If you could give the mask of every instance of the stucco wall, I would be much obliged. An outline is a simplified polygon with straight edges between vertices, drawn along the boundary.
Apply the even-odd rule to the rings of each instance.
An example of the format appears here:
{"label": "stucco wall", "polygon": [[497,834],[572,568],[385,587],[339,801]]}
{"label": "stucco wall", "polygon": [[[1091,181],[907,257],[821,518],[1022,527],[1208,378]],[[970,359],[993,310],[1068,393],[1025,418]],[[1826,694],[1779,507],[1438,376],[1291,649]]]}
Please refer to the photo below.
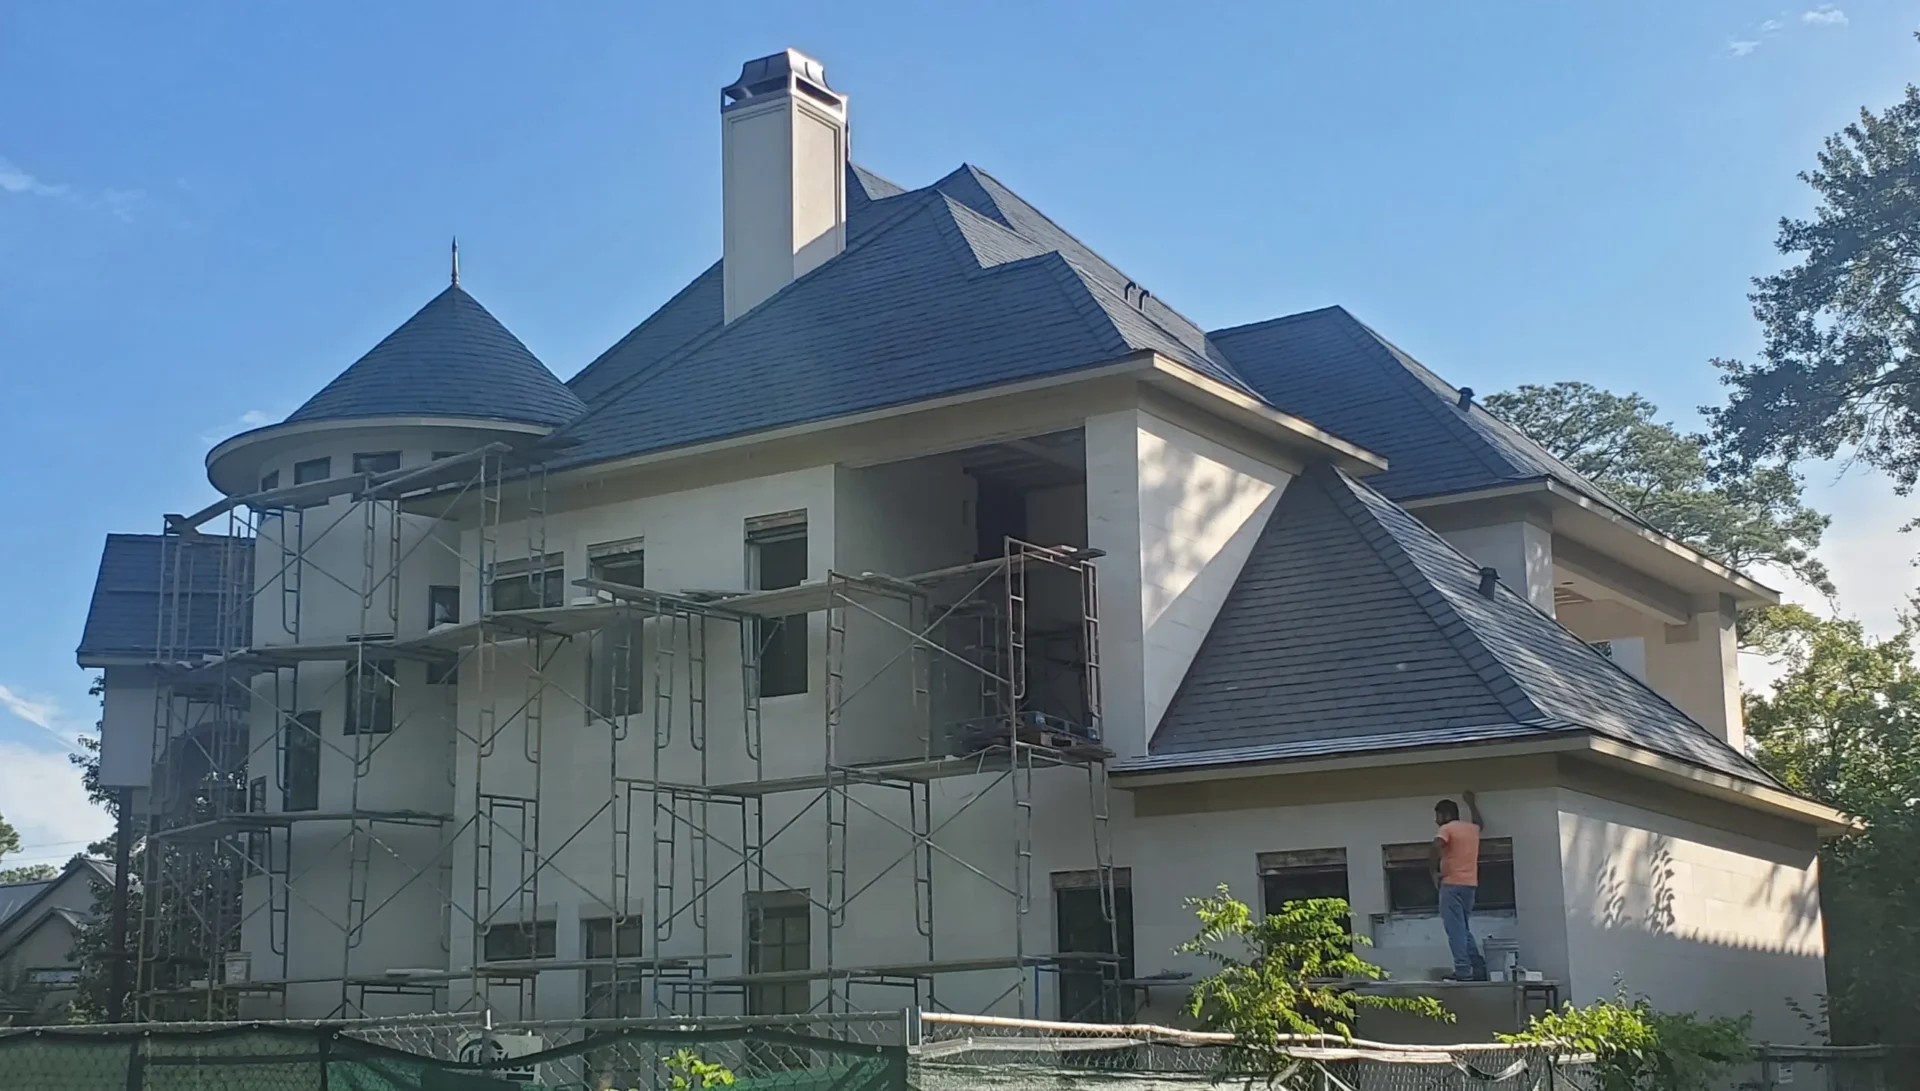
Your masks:
{"label": "stucco wall", "polygon": [[1090,418],[1086,424],[1089,544],[1106,550],[1111,560],[1100,569],[1105,711],[1109,746],[1122,755],[1142,754],[1290,477],[1290,473],[1140,409]]}
{"label": "stucco wall", "polygon": [[1457,549],[1484,567],[1493,567],[1498,571],[1501,582],[1526,597],[1537,607],[1550,615],[1555,613],[1553,594],[1553,556],[1551,527],[1525,518],[1506,522],[1476,527],[1450,527],[1442,531],[1442,536]]}
{"label": "stucco wall", "polygon": [[[1759,1040],[1804,1041],[1806,1028],[1784,1001],[1789,996],[1811,1013],[1825,989],[1823,929],[1818,898],[1817,847],[1810,831],[1793,838],[1789,831],[1763,838],[1564,788],[1559,792],[1557,825],[1564,870],[1566,921],[1573,1001],[1585,1002],[1614,992],[1616,976],[1629,993],[1647,995],[1663,1008],[1733,1015],[1752,1011]],[[1733,818],[1749,830],[1765,827],[1757,821]]]}
{"label": "stucco wall", "polygon": [[1698,723],[1743,749],[1745,737],[1739,694],[1737,643],[1733,627],[1734,611],[1730,604],[1715,602],[1698,604],[1688,624],[1676,626],[1612,600],[1568,605],[1560,610],[1559,621],[1583,639],[1590,641],[1639,636],[1644,642],[1647,684]]}

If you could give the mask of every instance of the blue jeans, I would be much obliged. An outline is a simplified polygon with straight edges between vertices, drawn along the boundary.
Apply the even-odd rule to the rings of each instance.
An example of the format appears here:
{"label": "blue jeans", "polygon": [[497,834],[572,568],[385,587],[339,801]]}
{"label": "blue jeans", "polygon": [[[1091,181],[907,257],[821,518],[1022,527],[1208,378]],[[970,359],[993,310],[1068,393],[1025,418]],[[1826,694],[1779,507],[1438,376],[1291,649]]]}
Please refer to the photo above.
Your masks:
{"label": "blue jeans", "polygon": [[1442,883],[1439,888],[1439,909],[1454,964],[1454,976],[1459,979],[1486,979],[1487,968],[1481,951],[1470,930],[1470,919],[1478,887]]}

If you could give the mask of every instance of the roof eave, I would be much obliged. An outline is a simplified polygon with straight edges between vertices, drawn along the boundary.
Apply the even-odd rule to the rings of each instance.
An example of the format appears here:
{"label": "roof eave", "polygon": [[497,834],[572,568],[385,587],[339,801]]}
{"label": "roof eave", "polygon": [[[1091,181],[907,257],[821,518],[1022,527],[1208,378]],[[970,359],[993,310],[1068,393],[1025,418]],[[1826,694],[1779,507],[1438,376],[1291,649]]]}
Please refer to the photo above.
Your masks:
{"label": "roof eave", "polygon": [[[490,418],[444,416],[394,415],[283,422],[252,429],[228,438],[212,448],[204,459],[209,481],[226,495],[240,495],[254,491],[258,478],[253,469],[271,453],[265,449],[289,441],[340,431],[397,428],[430,428],[492,431],[537,439],[551,434],[557,426]],[[250,452],[255,456],[241,465],[237,455]]]}
{"label": "roof eave", "polygon": [[1128,789],[1239,779],[1285,773],[1290,775],[1427,764],[1443,761],[1560,754],[1618,767],[1651,779],[1814,827],[1823,839],[1840,836],[1860,828],[1857,822],[1835,809],[1774,786],[1729,775],[1583,730],[1550,733],[1534,739],[1452,743],[1303,759],[1280,758],[1233,760],[1232,751],[1176,755],[1117,762],[1111,767],[1115,786]]}
{"label": "roof eave", "polygon": [[1341,438],[1301,418],[1282,412],[1257,398],[1172,359],[1153,352],[1151,373],[1145,381],[1183,400],[1266,435],[1301,453],[1307,461],[1327,461],[1358,477],[1388,470],[1387,458]]}
{"label": "roof eave", "polygon": [[1583,492],[1556,479],[1543,477],[1467,490],[1396,500],[1402,508],[1413,511],[1511,498],[1531,497],[1544,501],[1550,507],[1634,541],[1633,549],[1647,559],[1682,562],[1698,573],[1698,579],[1686,591],[1732,596],[1738,605],[1777,605],[1781,600],[1781,593],[1665,534],[1629,518],[1594,500]]}

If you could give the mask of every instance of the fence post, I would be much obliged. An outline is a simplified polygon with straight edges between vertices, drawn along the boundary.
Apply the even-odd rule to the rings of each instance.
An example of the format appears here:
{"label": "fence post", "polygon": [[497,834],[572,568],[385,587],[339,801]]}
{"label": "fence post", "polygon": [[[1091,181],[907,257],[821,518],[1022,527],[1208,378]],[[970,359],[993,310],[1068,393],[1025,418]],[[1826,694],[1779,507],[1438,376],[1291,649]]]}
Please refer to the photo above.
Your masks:
{"label": "fence post", "polygon": [[144,1091],[144,1045],[147,1040],[147,1033],[142,1031],[142,1034],[130,1041],[125,1083],[125,1091]]}
{"label": "fence post", "polygon": [[320,1065],[318,1091],[329,1091],[330,1079],[330,1068],[335,1036],[339,1033],[339,1028],[324,1028],[318,1046]]}

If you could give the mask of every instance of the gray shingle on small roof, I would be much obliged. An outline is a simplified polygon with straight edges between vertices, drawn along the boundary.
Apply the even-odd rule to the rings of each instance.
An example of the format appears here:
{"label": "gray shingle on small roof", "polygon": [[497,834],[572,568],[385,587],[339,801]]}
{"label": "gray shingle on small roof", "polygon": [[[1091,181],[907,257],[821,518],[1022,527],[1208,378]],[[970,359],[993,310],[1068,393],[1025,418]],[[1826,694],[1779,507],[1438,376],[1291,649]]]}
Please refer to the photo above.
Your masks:
{"label": "gray shingle on small roof", "polygon": [[1289,484],[1164,715],[1150,749],[1155,760],[1258,749],[1271,758],[1368,747],[1387,737],[1398,746],[1484,741],[1534,733],[1587,731],[1750,781],[1776,783],[1751,762],[1503,584],[1491,599],[1479,593],[1479,567],[1403,508],[1324,464]]}
{"label": "gray shingle on small roof", "polygon": [[1391,468],[1368,483],[1396,501],[1531,480],[1555,479],[1632,518],[1633,513],[1548,451],[1476,403],[1463,410],[1457,405],[1459,390],[1449,384],[1338,306],[1212,332],[1208,337],[1262,397],[1275,406],[1387,457]]}
{"label": "gray shingle on small roof", "polygon": [[56,882],[58,878],[52,879],[10,883],[0,883],[0,925],[4,925],[24,907]]}
{"label": "gray shingle on small roof", "polygon": [[106,538],[87,619],[76,655],[83,667],[111,660],[142,663],[189,660],[246,646],[251,636],[252,542],[218,535],[188,537],[112,533]]}
{"label": "gray shingle on small roof", "polygon": [[585,405],[469,293],[456,284],[449,286],[289,416],[286,423],[392,416],[459,417],[556,426],[582,413]]}

